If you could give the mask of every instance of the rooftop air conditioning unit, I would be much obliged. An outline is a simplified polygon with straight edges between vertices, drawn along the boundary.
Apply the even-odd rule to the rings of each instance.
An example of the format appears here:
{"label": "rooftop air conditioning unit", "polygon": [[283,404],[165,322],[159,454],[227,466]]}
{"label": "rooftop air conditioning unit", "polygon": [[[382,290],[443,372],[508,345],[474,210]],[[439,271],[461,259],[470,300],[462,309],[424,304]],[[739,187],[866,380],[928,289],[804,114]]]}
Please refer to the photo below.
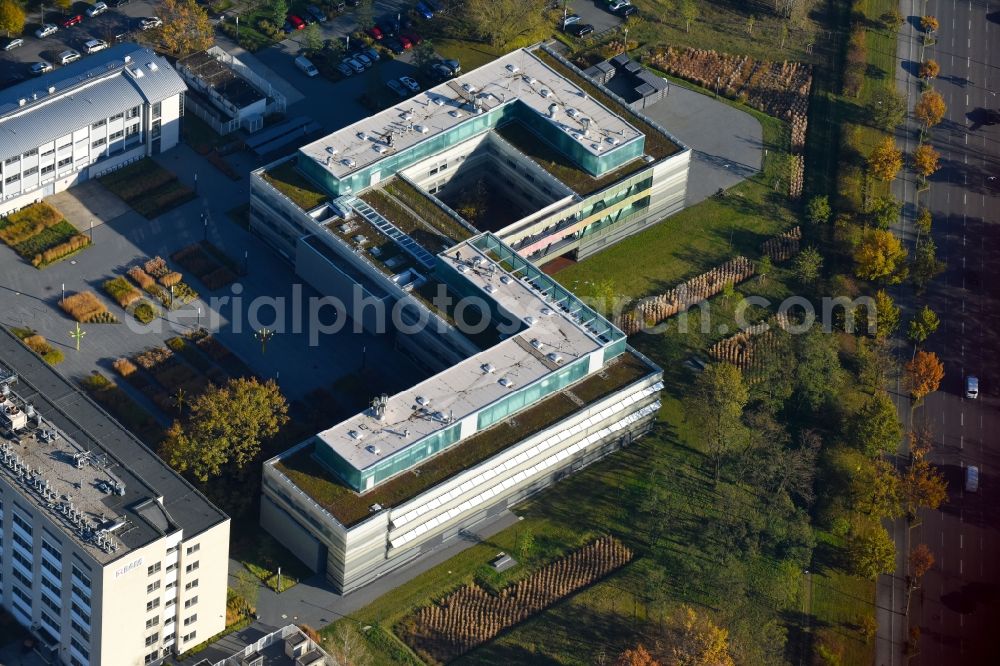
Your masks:
{"label": "rooftop air conditioning unit", "polygon": [[413,130],[417,132],[422,134],[426,134],[429,131],[427,127],[423,125],[414,125]]}
{"label": "rooftop air conditioning unit", "polygon": [[559,364],[563,363],[564,359],[560,354],[554,353],[550,353],[546,356],[550,361],[554,363]]}
{"label": "rooftop air conditioning unit", "polygon": [[371,445],[369,445],[365,447],[366,451],[374,455],[380,455],[381,451],[380,450],[377,446]]}
{"label": "rooftop air conditioning unit", "polygon": [[541,309],[541,314],[547,316],[551,316],[554,312],[550,309],[552,308],[545,307]]}
{"label": "rooftop air conditioning unit", "polygon": [[530,326],[534,325],[536,321],[534,317],[528,316],[526,317],[525,318],[525,323],[529,326]]}
{"label": "rooftop air conditioning unit", "polygon": [[502,386],[509,389],[513,389],[515,385],[513,381],[508,378],[504,377],[497,382]]}
{"label": "rooftop air conditioning unit", "polygon": [[542,88],[544,89],[541,89],[540,93],[543,98],[548,98],[551,94],[551,92],[547,89]]}
{"label": "rooftop air conditioning unit", "polygon": [[356,430],[349,430],[348,435],[352,438],[356,440],[361,440],[363,437],[363,433],[360,432]]}
{"label": "rooftop air conditioning unit", "polygon": [[544,345],[541,341],[536,338],[531,340],[530,343],[532,347],[538,350],[542,349]]}
{"label": "rooftop air conditioning unit", "polygon": [[511,73],[512,74],[517,74],[520,70],[518,66],[514,64],[508,64],[506,67],[507,71]]}
{"label": "rooftop air conditioning unit", "polygon": [[429,398],[422,397],[421,395],[416,398],[416,402],[419,406],[424,407],[430,405],[431,401]]}
{"label": "rooftop air conditioning unit", "polygon": [[490,363],[486,363],[481,366],[481,368],[485,374],[490,374],[495,373],[496,369],[494,365]]}

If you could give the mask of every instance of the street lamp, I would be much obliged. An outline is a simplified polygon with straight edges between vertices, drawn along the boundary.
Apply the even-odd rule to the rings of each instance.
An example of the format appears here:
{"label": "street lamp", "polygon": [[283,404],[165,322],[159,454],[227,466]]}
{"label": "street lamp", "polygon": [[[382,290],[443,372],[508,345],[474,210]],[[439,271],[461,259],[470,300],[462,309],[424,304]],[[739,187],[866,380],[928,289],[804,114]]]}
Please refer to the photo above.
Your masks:
{"label": "street lamp", "polygon": [[255,332],[255,336],[261,343],[262,354],[266,353],[266,346],[268,341],[273,338],[275,332],[272,330],[265,327]]}
{"label": "street lamp", "polygon": [[86,334],[86,331],[81,330],[79,322],[76,322],[75,329],[70,331],[69,336],[75,339],[76,351],[79,352],[80,350],[80,343],[82,339]]}

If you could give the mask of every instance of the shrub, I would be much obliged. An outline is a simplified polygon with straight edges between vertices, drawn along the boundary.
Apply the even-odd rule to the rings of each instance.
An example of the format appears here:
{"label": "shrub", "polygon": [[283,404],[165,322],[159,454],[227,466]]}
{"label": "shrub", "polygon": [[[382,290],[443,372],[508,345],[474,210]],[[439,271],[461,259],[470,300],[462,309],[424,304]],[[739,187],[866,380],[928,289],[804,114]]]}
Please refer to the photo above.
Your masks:
{"label": "shrub", "polygon": [[158,278],[170,272],[165,262],[161,257],[157,256],[146,261],[143,266],[145,271],[152,276]]}
{"label": "shrub", "polygon": [[55,365],[64,361],[64,355],[62,351],[54,347],[42,336],[36,333],[33,333],[23,338],[24,344],[41,357],[45,361],[51,365]]}
{"label": "shrub", "polygon": [[163,286],[168,288],[176,285],[181,282],[182,276],[179,272],[171,271],[159,277],[159,283]]}
{"label": "shrub", "polygon": [[141,297],[140,292],[133,287],[124,277],[119,276],[105,282],[103,288],[121,307],[126,309],[138,301]]}
{"label": "shrub", "polygon": [[45,229],[53,226],[63,220],[61,213],[46,203],[36,203],[10,214],[5,218],[3,226],[0,230],[0,240],[11,246],[18,244],[36,235]]}
{"label": "shrub", "polygon": [[164,362],[172,356],[172,352],[166,348],[160,347],[152,347],[145,350],[134,357],[135,362],[145,369],[149,370]]}
{"label": "shrub", "polygon": [[152,287],[156,285],[155,279],[151,276],[140,266],[133,266],[128,271],[128,276],[133,280],[143,289],[148,291]]}
{"label": "shrub", "polygon": [[34,256],[31,263],[36,269],[66,258],[91,244],[88,236],[77,233],[68,240],[51,247]]}
{"label": "shrub", "polygon": [[115,371],[125,379],[137,371],[137,367],[132,361],[124,357],[115,359],[112,365]]}
{"label": "shrub", "polygon": [[60,307],[75,320],[82,323],[112,323],[117,321],[93,292],[88,291],[71,295],[60,302]]}
{"label": "shrub", "polygon": [[11,247],[22,257],[30,259],[45,251],[69,240],[78,234],[78,230],[64,219],[51,226],[43,229],[34,235]]}
{"label": "shrub", "polygon": [[132,313],[136,320],[143,324],[147,324],[160,316],[160,311],[152,304],[147,301],[143,301],[136,306]]}

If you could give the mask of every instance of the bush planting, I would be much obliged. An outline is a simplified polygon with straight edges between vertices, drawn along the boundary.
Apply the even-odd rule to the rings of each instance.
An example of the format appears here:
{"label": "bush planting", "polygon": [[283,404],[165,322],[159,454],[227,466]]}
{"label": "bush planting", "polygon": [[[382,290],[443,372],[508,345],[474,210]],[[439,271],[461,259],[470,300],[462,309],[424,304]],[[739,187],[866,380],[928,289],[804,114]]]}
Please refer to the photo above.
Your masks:
{"label": "bush planting", "polygon": [[107,309],[94,293],[88,291],[71,295],[60,301],[60,307],[77,322],[84,323],[116,323],[117,319]]}

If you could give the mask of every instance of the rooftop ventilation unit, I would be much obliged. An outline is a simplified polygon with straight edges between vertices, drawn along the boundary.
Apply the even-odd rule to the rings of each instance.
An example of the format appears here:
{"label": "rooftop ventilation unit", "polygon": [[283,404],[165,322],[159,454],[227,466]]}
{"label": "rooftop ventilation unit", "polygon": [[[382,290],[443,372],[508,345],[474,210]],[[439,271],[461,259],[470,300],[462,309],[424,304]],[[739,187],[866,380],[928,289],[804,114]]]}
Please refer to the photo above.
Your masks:
{"label": "rooftop ventilation unit", "polygon": [[148,65],[148,69],[151,71],[158,71],[158,65],[154,62],[150,62]]}
{"label": "rooftop ventilation unit", "polygon": [[56,89],[55,86],[51,86],[51,85],[47,89],[49,94],[53,94],[54,93]]}
{"label": "rooftop ventilation unit", "polygon": [[350,158],[346,158],[340,161],[345,166],[349,168],[354,168],[356,165],[356,161]]}
{"label": "rooftop ventilation unit", "polygon": [[535,324],[536,320],[532,317],[531,316],[527,316],[526,318],[525,316],[525,323],[530,326]]}
{"label": "rooftop ventilation unit", "polygon": [[510,64],[506,65],[506,70],[512,74],[517,74],[520,70],[518,66],[514,64]]}
{"label": "rooftop ventilation unit", "polygon": [[549,105],[548,110],[549,118],[555,118],[556,113],[558,110],[558,105],[554,103],[553,103]]}
{"label": "rooftop ventilation unit", "polygon": [[380,455],[381,452],[379,448],[373,445],[369,445],[365,447],[365,450],[374,455]]}
{"label": "rooftop ventilation unit", "polygon": [[492,294],[495,293],[496,289],[493,285],[489,284],[485,285],[484,289],[488,294]]}
{"label": "rooftop ventilation unit", "polygon": [[336,155],[339,153],[338,149],[332,146],[327,146],[326,149],[327,154],[332,155],[330,156]]}
{"label": "rooftop ventilation unit", "polygon": [[357,138],[363,141],[369,140],[369,136],[363,131],[361,131],[357,133]]}
{"label": "rooftop ventilation unit", "polygon": [[363,437],[363,433],[360,432],[356,430],[351,430],[347,433],[351,438],[357,440],[361,440]]}
{"label": "rooftop ventilation unit", "polygon": [[124,57],[124,61],[126,64],[131,62],[131,56],[129,55],[125,55]]}
{"label": "rooftop ventilation unit", "polygon": [[508,275],[505,275],[501,276],[500,281],[504,284],[509,284],[512,282],[512,278]]}
{"label": "rooftop ventilation unit", "polygon": [[428,133],[428,131],[429,131],[427,127],[423,125],[414,125],[413,130],[419,133],[424,134]]}
{"label": "rooftop ventilation unit", "polygon": [[415,399],[417,404],[422,407],[426,407],[430,405],[431,399],[419,396]]}
{"label": "rooftop ventilation unit", "polygon": [[463,274],[468,273],[469,269],[465,264],[460,264],[455,268],[458,272]]}
{"label": "rooftop ventilation unit", "polygon": [[611,145],[614,146],[618,145],[619,141],[616,137],[608,137],[604,140]]}
{"label": "rooftop ventilation unit", "polygon": [[444,101],[441,97],[436,97],[432,100],[435,105],[439,106],[443,106],[444,105]]}
{"label": "rooftop ventilation unit", "polygon": [[19,108],[25,106],[27,101],[26,98],[21,98],[18,101]]}
{"label": "rooftop ventilation unit", "polygon": [[388,148],[386,146],[379,144],[375,144],[373,147],[374,150],[380,154],[384,154],[388,152]]}
{"label": "rooftop ventilation unit", "polygon": [[540,93],[543,98],[548,98],[551,94],[551,92],[547,89],[542,88],[544,89],[541,89]]}
{"label": "rooftop ventilation unit", "polygon": [[554,363],[559,364],[563,363],[564,359],[560,354],[554,353],[548,353],[547,357],[550,361]]}
{"label": "rooftop ventilation unit", "polygon": [[133,74],[136,79],[143,78],[144,74],[142,70],[137,68],[138,69],[132,70],[131,70]]}
{"label": "rooftop ventilation unit", "polygon": [[550,316],[554,313],[553,312],[550,308],[546,307],[545,307],[540,310],[541,314],[546,316]]}
{"label": "rooftop ventilation unit", "polygon": [[528,84],[533,85],[537,83],[537,79],[531,76],[525,75],[524,79]]}
{"label": "rooftop ventilation unit", "polygon": [[542,349],[544,345],[540,340],[536,339],[531,339],[530,343],[532,347],[538,350]]}
{"label": "rooftop ventilation unit", "polygon": [[409,121],[413,119],[413,115],[410,111],[406,111],[402,113],[401,113],[400,117],[405,121]]}
{"label": "rooftop ventilation unit", "polygon": [[486,363],[481,366],[481,368],[485,374],[490,374],[495,373],[496,369],[494,365],[490,363]]}
{"label": "rooftop ventilation unit", "polygon": [[463,116],[463,115],[460,111],[456,110],[449,111],[449,115],[454,118],[459,118]]}
{"label": "rooftop ventilation unit", "polygon": [[513,389],[515,385],[513,381],[508,378],[504,377],[497,382],[502,386],[509,389]]}
{"label": "rooftop ventilation unit", "polygon": [[464,83],[466,84],[462,84],[462,89],[467,92],[469,93],[473,93],[477,91],[476,87],[468,83]]}
{"label": "rooftop ventilation unit", "polygon": [[569,117],[576,119],[581,115],[577,109],[573,108],[567,108],[566,112]]}

